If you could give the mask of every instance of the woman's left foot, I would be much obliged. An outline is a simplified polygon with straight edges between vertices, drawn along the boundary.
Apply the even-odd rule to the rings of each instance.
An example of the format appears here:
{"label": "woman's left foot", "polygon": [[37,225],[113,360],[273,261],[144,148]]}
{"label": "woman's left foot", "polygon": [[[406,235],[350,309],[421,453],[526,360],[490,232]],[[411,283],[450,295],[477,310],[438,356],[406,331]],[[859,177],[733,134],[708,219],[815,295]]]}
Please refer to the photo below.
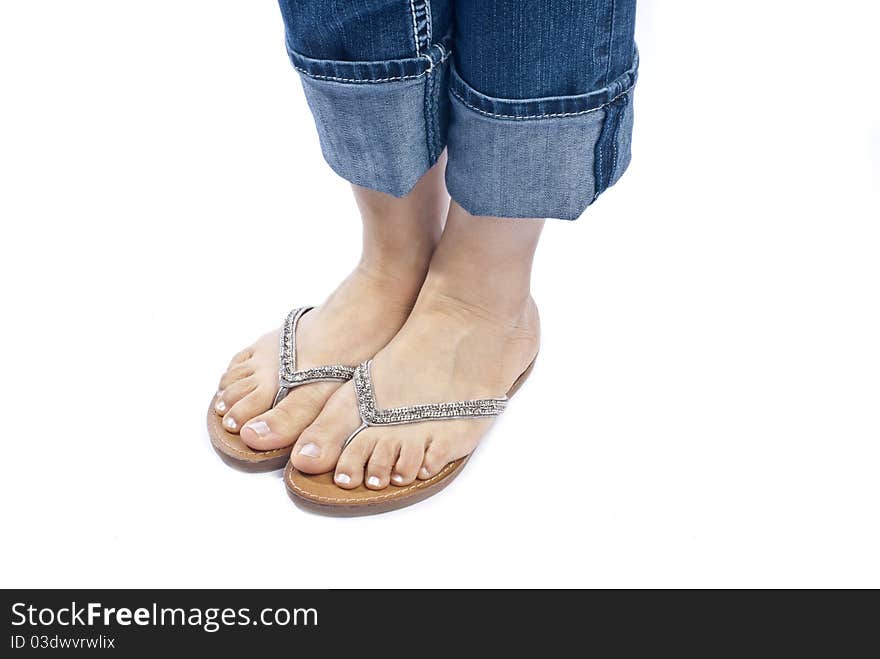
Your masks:
{"label": "woman's left foot", "polygon": [[[537,355],[539,339],[539,323],[536,305],[527,292],[517,304],[490,305],[468,299],[457,286],[448,287],[429,276],[411,316],[396,337],[373,358],[372,375],[377,400],[382,407],[504,396]],[[349,490],[362,484],[376,491],[391,485],[401,486],[436,475],[446,464],[471,453],[491,423],[491,419],[448,420],[397,426],[370,427],[362,432],[341,452],[343,442],[360,423],[354,386],[351,381],[335,391],[316,420],[300,436],[291,454],[292,465],[304,473],[319,474],[335,469],[334,482]]]}

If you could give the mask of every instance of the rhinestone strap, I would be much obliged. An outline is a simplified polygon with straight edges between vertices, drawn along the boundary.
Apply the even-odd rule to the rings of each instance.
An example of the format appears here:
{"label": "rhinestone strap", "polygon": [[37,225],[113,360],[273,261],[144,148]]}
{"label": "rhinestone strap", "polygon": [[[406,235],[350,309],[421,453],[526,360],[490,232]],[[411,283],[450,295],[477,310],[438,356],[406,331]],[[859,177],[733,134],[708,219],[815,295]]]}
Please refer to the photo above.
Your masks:
{"label": "rhinestone strap", "polygon": [[507,397],[427,404],[381,409],[377,406],[371,375],[371,361],[367,361],[357,367],[354,374],[354,382],[357,394],[358,404],[363,423],[370,426],[381,425],[395,425],[437,420],[488,417],[498,416],[505,408],[508,401]]}
{"label": "rhinestone strap", "polygon": [[342,365],[328,365],[296,371],[296,327],[301,317],[314,307],[301,307],[290,312],[284,322],[281,333],[280,344],[279,388],[288,389],[305,384],[318,381],[334,380],[349,381],[353,376],[355,371],[354,367]]}

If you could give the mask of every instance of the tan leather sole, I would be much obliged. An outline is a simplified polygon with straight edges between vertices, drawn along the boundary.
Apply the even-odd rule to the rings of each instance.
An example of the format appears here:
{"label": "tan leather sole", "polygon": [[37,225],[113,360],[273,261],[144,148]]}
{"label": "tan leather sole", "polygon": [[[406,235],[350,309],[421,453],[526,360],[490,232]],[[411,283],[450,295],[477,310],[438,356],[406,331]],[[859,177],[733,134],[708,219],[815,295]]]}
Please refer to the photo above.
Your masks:
{"label": "tan leather sole", "polygon": [[[338,487],[333,480],[333,472],[316,475],[306,474],[296,470],[289,461],[283,475],[288,493],[297,505],[322,514],[336,516],[355,516],[382,513],[414,504],[437,493],[454,480],[470,457],[469,455],[448,464],[430,479],[418,480],[406,486],[389,485],[386,489],[378,491],[371,490],[362,485],[350,490]],[[514,383],[508,392],[506,397],[511,398],[531,374],[537,356]]]}
{"label": "tan leather sole", "polygon": [[288,459],[291,452],[292,446],[266,451],[257,451],[246,445],[237,434],[230,433],[222,426],[222,418],[213,410],[213,398],[208,408],[207,419],[208,433],[213,447],[223,460],[232,467],[245,471],[254,472],[261,472],[277,470],[283,468]]}

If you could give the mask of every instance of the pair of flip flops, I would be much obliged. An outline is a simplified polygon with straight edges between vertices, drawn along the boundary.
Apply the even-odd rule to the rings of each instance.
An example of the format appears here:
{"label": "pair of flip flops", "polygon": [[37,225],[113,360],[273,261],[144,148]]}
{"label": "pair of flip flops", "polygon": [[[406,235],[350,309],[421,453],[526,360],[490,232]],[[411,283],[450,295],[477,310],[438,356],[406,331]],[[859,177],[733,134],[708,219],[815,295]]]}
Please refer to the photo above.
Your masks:
{"label": "pair of flip flops", "polygon": [[[432,477],[403,486],[391,486],[381,491],[370,490],[362,485],[352,489],[342,489],[335,484],[332,472],[316,475],[301,473],[288,461],[292,446],[264,451],[255,450],[246,445],[237,434],[228,432],[211,405],[207,418],[209,435],[214,448],[228,464],[250,471],[269,471],[285,467],[284,480],[288,492],[295,502],[305,507],[330,515],[359,515],[383,512],[410,505],[439,492],[458,475],[470,456],[466,456],[448,464]],[[381,408],[376,401],[371,372],[371,360],[354,367],[346,365],[330,365],[300,370],[296,370],[296,330],[299,320],[313,307],[300,307],[289,313],[282,327],[279,352],[279,386],[273,405],[277,405],[292,389],[321,381],[354,381],[361,422],[342,443],[343,450],[360,432],[371,426],[386,426],[455,419],[472,419],[498,416],[504,410],[510,397],[520,388],[531,372],[534,362],[521,374],[504,397],[386,408]]]}

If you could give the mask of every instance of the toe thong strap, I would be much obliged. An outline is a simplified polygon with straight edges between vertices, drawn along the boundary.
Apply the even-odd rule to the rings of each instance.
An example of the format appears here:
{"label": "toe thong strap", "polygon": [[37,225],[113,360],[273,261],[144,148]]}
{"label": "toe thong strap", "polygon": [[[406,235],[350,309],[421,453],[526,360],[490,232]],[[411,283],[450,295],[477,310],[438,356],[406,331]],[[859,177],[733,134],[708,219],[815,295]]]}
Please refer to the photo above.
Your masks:
{"label": "toe thong strap", "polygon": [[314,307],[300,307],[290,312],[284,322],[280,335],[279,362],[279,388],[273,403],[273,407],[286,397],[293,388],[314,382],[323,381],[349,381],[353,376],[355,371],[354,367],[343,365],[328,365],[300,370],[296,370],[296,328],[301,317]]}
{"label": "toe thong strap", "polygon": [[382,409],[377,405],[371,375],[371,361],[367,361],[357,367],[353,375],[359,410],[362,422],[358,429],[354,431],[344,443],[343,448],[349,444],[357,434],[370,426],[411,424],[426,421],[434,421],[456,419],[467,419],[499,416],[508,403],[507,397],[468,400],[453,402],[423,404]]}

